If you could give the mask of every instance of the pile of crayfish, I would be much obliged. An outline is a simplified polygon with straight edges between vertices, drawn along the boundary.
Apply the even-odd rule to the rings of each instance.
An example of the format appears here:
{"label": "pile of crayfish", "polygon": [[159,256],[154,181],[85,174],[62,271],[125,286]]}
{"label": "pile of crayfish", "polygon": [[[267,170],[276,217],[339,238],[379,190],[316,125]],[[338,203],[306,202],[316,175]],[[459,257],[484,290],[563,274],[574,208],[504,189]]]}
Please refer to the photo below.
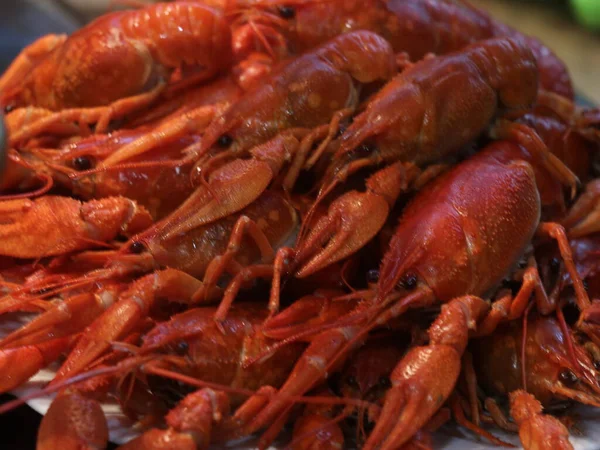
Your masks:
{"label": "pile of crayfish", "polygon": [[[38,429],[38,449],[106,448],[110,436],[101,404],[113,400],[134,423],[139,436],[119,449],[198,449],[254,435],[264,449],[290,428],[289,448],[431,449],[433,431],[451,422],[474,438],[507,447],[497,430],[516,433],[525,449],[572,449],[568,433],[578,425],[568,407],[578,403],[600,408],[600,111],[574,105],[572,84],[564,64],[541,43],[502,24],[461,0],[299,0],[283,4],[273,0],[207,0],[140,5],[102,16],[70,36],[48,35],[27,46],[0,78],[0,102],[6,114],[8,158],[0,183],[0,324],[20,320],[20,326],[0,339],[0,391],[9,393],[49,366],[55,378],[35,396],[57,395]],[[32,398],[26,397],[0,406],[3,413]]]}

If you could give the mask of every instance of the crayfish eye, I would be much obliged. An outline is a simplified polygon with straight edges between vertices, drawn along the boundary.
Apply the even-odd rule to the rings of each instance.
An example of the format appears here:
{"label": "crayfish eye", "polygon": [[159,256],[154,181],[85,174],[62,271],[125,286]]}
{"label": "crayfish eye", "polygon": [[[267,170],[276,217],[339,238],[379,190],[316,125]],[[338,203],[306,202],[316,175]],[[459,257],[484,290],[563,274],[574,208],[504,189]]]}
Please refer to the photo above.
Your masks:
{"label": "crayfish eye", "polygon": [[337,138],[341,136],[346,130],[347,127],[343,124],[340,124],[336,133],[334,137]]}
{"label": "crayfish eye", "polygon": [[88,170],[92,168],[92,161],[90,157],[86,156],[80,156],[73,159],[73,166],[76,170],[81,171],[83,171]]}
{"label": "crayfish eye", "polygon": [[281,17],[287,19],[291,19],[295,17],[296,12],[294,8],[290,6],[280,6],[278,9],[279,13]]}
{"label": "crayfish eye", "polygon": [[233,138],[229,135],[225,134],[221,136],[220,136],[217,141],[217,145],[222,148],[226,148],[230,146],[233,142]]}
{"label": "crayfish eye", "polygon": [[351,375],[346,378],[346,383],[351,387],[356,389],[359,387],[358,384],[356,377]]}
{"label": "crayfish eye", "polygon": [[388,377],[381,376],[378,381],[379,386],[386,389],[391,387],[391,383]]}
{"label": "crayfish eye", "polygon": [[15,108],[15,105],[13,104],[9,104],[4,107],[4,113],[8,114],[8,113],[12,112]]}
{"label": "crayfish eye", "polygon": [[577,383],[578,379],[576,375],[570,370],[568,369],[564,369],[566,370],[562,370],[559,374],[559,380],[568,387],[573,385]]}
{"label": "crayfish eye", "polygon": [[376,148],[373,144],[364,144],[360,145],[355,151],[355,152],[357,156],[362,158],[370,156],[373,152],[375,152]]}
{"label": "crayfish eye", "polygon": [[187,354],[187,353],[189,349],[189,344],[185,341],[179,341],[176,345],[176,350],[178,354],[183,355]]}
{"label": "crayfish eye", "polygon": [[137,254],[139,254],[146,250],[146,246],[141,242],[139,241],[135,241],[130,245],[129,249],[130,253]]}
{"label": "crayfish eye", "polygon": [[372,269],[368,271],[366,276],[368,285],[369,284],[374,284],[378,282],[379,280],[380,273],[378,269]]}
{"label": "crayfish eye", "polygon": [[400,287],[410,291],[410,290],[414,290],[417,286],[418,282],[418,278],[417,275],[411,272],[407,272],[402,278],[399,283]]}

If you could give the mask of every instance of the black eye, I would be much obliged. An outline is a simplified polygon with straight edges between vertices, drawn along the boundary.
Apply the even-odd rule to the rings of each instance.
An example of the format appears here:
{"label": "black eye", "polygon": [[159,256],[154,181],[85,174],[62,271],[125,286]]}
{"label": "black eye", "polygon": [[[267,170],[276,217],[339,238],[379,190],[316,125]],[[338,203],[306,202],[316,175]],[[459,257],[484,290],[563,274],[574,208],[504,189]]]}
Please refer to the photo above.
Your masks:
{"label": "black eye", "polygon": [[335,135],[336,138],[341,136],[345,131],[346,130],[346,126],[342,124],[341,123]]}
{"label": "black eye", "polygon": [[367,277],[367,283],[371,284],[376,283],[378,282],[380,274],[378,269],[372,269],[367,272],[366,279]]}
{"label": "black eye", "polygon": [[366,157],[372,154],[376,149],[377,148],[373,145],[369,144],[361,144],[355,151],[356,155],[360,157]]}
{"label": "black eye", "polygon": [[281,17],[287,19],[291,19],[295,17],[296,12],[294,8],[289,6],[280,6],[278,9]]}
{"label": "black eye", "polygon": [[577,377],[571,370],[567,369],[564,370],[559,373],[559,380],[568,387],[573,385],[578,382],[578,378]]}
{"label": "black eye", "polygon": [[383,376],[379,378],[378,382],[379,386],[383,387],[384,388],[389,388],[391,387],[391,383],[388,377],[385,377]]}
{"label": "black eye", "polygon": [[129,249],[130,253],[137,254],[139,254],[146,250],[146,246],[141,242],[139,241],[135,241],[130,245]]}
{"label": "black eye", "polygon": [[407,290],[412,290],[416,288],[417,286],[418,281],[418,277],[413,273],[411,272],[407,272],[402,278],[399,283],[401,287]]}
{"label": "black eye", "polygon": [[600,370],[600,361],[594,361],[593,363],[594,367],[596,370]]}
{"label": "black eye", "polygon": [[233,139],[230,135],[224,134],[218,138],[217,143],[218,146],[224,148],[228,147],[233,143]]}
{"label": "black eye", "polygon": [[80,156],[73,159],[73,166],[76,170],[81,171],[83,171],[88,170],[92,168],[92,159],[87,156]]}
{"label": "black eye", "polygon": [[9,104],[4,107],[4,111],[5,113],[9,113],[15,109],[15,105],[13,104]]}
{"label": "black eye", "polygon": [[358,388],[358,384],[357,379],[353,376],[351,375],[346,378],[346,382],[350,387],[354,388]]}
{"label": "black eye", "polygon": [[189,344],[185,341],[181,341],[176,344],[178,354],[182,355],[187,353],[189,349]]}

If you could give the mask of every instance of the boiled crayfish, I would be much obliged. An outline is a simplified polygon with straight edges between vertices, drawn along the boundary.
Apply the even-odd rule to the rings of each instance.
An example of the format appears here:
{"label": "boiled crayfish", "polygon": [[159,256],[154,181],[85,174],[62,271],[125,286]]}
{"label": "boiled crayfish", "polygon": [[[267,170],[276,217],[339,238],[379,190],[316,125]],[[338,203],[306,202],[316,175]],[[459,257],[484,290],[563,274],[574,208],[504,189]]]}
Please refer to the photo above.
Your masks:
{"label": "boiled crayfish", "polygon": [[[598,160],[600,111],[574,106],[572,86],[564,64],[540,42],[513,30],[461,0],[313,0],[282,3],[269,0],[159,2],[105,15],[70,36],[48,35],[27,46],[0,79],[0,102],[7,111],[8,165],[0,181],[0,321],[27,320],[0,339],[0,392],[23,386],[43,367],[56,367],[52,381],[32,396],[58,393],[39,430],[38,449],[106,448],[110,431],[100,404],[115,399],[140,434],[121,449],[201,448],[261,432],[258,447],[267,448],[287,425],[294,425],[290,448],[342,448],[353,438],[362,449],[432,449],[432,432],[451,421],[497,445],[508,445],[483,426],[494,424],[519,435],[525,448],[570,449],[568,421],[551,415],[572,401],[600,407],[600,249]],[[13,409],[22,399],[0,406],[1,413]]]}

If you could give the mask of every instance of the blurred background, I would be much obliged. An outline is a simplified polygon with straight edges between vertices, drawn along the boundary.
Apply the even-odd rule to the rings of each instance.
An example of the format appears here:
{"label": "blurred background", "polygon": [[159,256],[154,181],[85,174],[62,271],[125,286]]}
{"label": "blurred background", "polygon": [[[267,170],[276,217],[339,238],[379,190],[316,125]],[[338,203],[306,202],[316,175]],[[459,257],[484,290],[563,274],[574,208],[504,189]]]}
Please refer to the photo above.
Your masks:
{"label": "blurred background", "polygon": [[539,0],[533,1],[505,0],[470,0],[473,4],[485,10],[502,21],[525,33],[539,38],[565,62],[572,76],[574,85],[580,94],[597,104],[600,104],[600,0]]}

